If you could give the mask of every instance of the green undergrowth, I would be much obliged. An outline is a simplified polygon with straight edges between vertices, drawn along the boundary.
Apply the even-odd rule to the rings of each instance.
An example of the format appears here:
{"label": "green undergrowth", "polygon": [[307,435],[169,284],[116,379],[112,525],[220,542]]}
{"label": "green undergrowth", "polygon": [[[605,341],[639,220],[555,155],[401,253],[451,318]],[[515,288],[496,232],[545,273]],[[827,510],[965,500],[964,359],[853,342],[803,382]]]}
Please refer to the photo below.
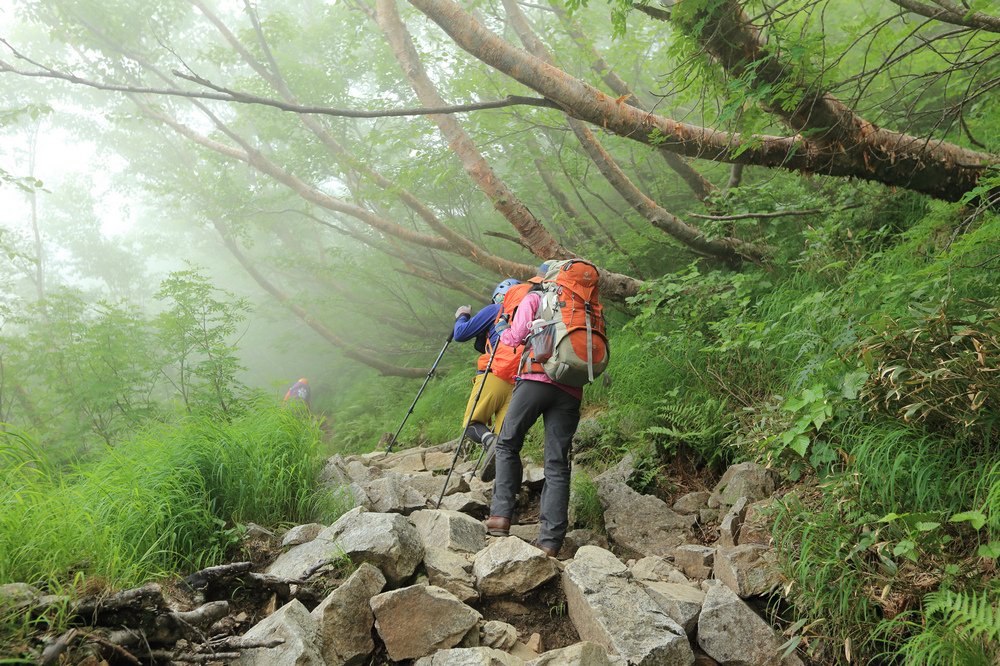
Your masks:
{"label": "green undergrowth", "polygon": [[3,482],[0,486],[0,583],[25,582],[47,586],[71,583],[75,573],[120,588],[169,572],[193,570],[221,562],[238,540],[240,525],[251,521],[266,525],[335,518],[338,508],[317,499],[316,489],[321,432],[312,422],[262,400],[231,421],[192,416],[173,424],[151,428],[106,451],[99,461],[68,470],[51,466],[45,452],[25,436],[7,432],[0,443]]}

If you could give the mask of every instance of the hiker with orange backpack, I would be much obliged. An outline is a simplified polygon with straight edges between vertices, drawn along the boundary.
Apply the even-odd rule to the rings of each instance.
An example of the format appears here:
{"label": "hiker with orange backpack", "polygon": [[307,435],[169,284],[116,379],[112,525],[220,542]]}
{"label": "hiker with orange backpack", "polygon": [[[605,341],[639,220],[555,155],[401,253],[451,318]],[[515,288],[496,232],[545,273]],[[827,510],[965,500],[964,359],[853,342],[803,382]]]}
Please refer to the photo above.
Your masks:
{"label": "hiker with orange backpack", "polygon": [[477,372],[468,401],[463,423],[469,423],[464,434],[487,450],[481,478],[490,481],[493,467],[491,448],[502,425],[509,404],[518,359],[512,350],[499,344],[499,335],[494,326],[506,312],[508,316],[513,313],[524,294],[541,279],[540,275],[525,284],[513,279],[507,279],[498,284],[493,293],[492,304],[482,309],[473,318],[470,306],[462,306],[456,312],[456,322],[454,328],[454,340],[461,342],[476,338],[475,348],[482,353],[477,362]]}
{"label": "hiker with orange backpack", "polygon": [[544,481],[539,510],[540,534],[533,544],[550,556],[556,556],[568,528],[568,509],[570,490],[570,448],[579,421],[583,387],[602,373],[610,358],[602,310],[598,298],[598,272],[594,264],[581,260],[552,262],[540,286],[525,295],[509,323],[502,319],[494,327],[500,334],[500,343],[514,349],[524,346],[507,414],[495,445],[495,477],[490,516],[485,522],[490,535],[508,536],[523,473],[520,453],[527,431],[542,416],[545,430],[544,455]]}

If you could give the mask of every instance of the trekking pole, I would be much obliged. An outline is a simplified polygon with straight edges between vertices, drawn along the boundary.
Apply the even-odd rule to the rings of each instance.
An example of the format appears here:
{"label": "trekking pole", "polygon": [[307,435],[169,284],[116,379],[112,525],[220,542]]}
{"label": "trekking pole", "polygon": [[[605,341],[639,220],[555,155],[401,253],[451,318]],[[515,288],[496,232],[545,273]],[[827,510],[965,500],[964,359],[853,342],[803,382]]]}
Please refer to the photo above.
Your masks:
{"label": "trekking pole", "polygon": [[458,442],[451,466],[449,470],[436,507],[439,508],[444,496],[457,461],[462,449],[462,445],[466,436],[466,431],[470,423],[489,374],[490,374],[493,359],[500,345],[499,341],[495,344],[483,375],[483,380],[479,387],[474,400],[473,405],[465,422],[461,433]]}
{"label": "trekking pole", "polygon": [[453,342],[454,330],[449,335],[437,358],[428,373],[421,387],[403,420],[395,434],[387,445],[383,458],[386,457],[390,451],[408,418],[413,412],[414,407],[427,384],[436,369],[438,364],[450,343]]}

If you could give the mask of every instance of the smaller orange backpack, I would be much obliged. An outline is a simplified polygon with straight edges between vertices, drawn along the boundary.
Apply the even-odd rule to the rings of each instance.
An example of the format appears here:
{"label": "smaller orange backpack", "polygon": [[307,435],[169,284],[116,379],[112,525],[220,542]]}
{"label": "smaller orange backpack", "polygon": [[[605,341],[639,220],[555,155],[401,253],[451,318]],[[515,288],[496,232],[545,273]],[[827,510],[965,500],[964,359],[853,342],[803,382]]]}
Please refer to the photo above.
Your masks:
{"label": "smaller orange backpack", "polygon": [[[491,372],[503,380],[513,383],[518,370],[519,360],[523,347],[513,348],[499,342],[491,367]],[[494,322],[494,326],[505,315],[509,315],[508,321],[513,318],[517,308],[523,298],[535,285],[531,283],[524,283],[511,286],[505,293],[502,302],[502,306]],[[492,349],[492,341],[487,337],[486,352],[478,359],[478,368],[480,372],[485,371]]]}

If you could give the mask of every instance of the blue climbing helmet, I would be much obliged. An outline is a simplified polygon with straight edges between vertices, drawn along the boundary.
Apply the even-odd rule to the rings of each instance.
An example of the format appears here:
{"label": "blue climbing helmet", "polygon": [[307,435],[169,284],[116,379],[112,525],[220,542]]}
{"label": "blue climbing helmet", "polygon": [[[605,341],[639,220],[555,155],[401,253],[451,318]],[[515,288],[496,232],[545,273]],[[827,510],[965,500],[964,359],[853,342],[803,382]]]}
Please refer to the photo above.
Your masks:
{"label": "blue climbing helmet", "polygon": [[493,303],[499,303],[503,301],[503,296],[512,286],[522,284],[517,279],[506,279],[498,284],[493,293],[492,299]]}

